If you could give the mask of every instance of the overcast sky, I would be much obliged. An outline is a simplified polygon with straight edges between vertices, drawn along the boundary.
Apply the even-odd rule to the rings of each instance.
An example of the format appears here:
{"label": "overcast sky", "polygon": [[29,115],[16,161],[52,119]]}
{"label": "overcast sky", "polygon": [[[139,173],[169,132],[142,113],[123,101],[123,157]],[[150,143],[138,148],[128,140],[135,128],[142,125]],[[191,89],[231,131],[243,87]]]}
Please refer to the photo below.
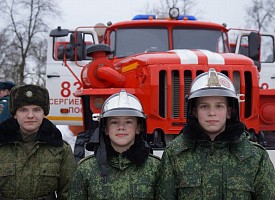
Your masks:
{"label": "overcast sky", "polygon": [[[57,19],[53,21],[51,27],[54,28],[58,26],[65,28],[74,28],[78,26],[91,26],[96,24],[100,22],[105,24],[110,21],[114,23],[120,21],[131,20],[134,15],[144,13],[141,11],[145,11],[147,3],[157,3],[161,0],[76,0],[60,0],[57,1],[62,9],[61,19]],[[240,28],[244,27],[245,23],[244,19],[245,13],[245,9],[248,5],[250,1],[248,0],[196,0],[196,10],[200,11],[199,14],[199,18],[204,21],[208,21],[220,23],[225,23],[231,28]]]}

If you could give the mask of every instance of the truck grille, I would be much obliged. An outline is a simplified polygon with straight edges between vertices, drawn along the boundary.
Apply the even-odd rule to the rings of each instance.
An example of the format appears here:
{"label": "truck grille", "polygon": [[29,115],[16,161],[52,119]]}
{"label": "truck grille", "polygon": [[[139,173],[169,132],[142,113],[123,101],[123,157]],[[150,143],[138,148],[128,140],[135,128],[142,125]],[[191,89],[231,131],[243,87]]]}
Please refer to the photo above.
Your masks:
{"label": "truck grille", "polygon": [[[180,68],[169,70],[159,70],[159,116],[165,118],[178,119],[182,119],[185,121],[187,114],[187,106],[186,101],[189,94],[189,90],[193,79],[200,74],[209,69],[207,68],[200,69],[196,68],[186,69],[187,68],[178,70]],[[225,70],[221,70],[220,72],[228,76],[232,80],[236,90],[237,94],[245,94],[244,113],[242,114],[244,118],[248,118],[251,114],[252,110],[251,108],[253,103],[252,99],[252,75],[251,71],[246,71],[241,69],[237,69]]]}

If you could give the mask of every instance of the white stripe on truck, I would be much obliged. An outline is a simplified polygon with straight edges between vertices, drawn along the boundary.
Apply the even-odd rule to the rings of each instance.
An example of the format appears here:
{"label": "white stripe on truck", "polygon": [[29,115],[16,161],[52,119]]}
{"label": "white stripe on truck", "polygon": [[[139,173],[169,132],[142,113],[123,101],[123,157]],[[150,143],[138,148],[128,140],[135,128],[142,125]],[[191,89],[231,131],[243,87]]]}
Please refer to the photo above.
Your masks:
{"label": "white stripe on truck", "polygon": [[198,56],[192,51],[185,49],[181,50],[171,50],[171,52],[174,52],[179,56],[181,64],[198,64]]}
{"label": "white stripe on truck", "polygon": [[208,64],[225,64],[224,58],[221,55],[217,53],[212,52],[208,50],[199,50],[207,56],[208,60]]}
{"label": "white stripe on truck", "polygon": [[[185,49],[181,50],[172,50],[170,51],[175,53],[179,56],[180,60],[180,63],[183,64],[198,64],[199,58],[197,54],[190,50]],[[208,64],[225,64],[225,60],[224,59],[220,54],[212,52],[208,50],[197,50],[203,53],[207,58],[208,62]]]}

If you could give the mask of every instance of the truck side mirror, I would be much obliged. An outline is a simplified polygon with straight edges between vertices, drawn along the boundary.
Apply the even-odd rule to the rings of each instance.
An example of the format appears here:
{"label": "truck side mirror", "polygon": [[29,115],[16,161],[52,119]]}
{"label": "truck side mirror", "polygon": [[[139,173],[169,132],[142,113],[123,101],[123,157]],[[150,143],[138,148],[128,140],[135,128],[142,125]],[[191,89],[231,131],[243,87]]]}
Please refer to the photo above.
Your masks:
{"label": "truck side mirror", "polygon": [[57,29],[55,29],[51,30],[50,35],[50,37],[63,37],[68,35],[69,34],[69,30],[67,29],[61,29],[60,25],[59,27],[58,25]]}
{"label": "truck side mirror", "polygon": [[66,57],[67,58],[71,58],[73,54],[73,50],[71,45],[69,44],[62,44],[64,45],[59,45],[57,49],[57,59],[59,60],[63,60],[64,58],[64,53]]}
{"label": "truck side mirror", "polygon": [[78,60],[79,61],[83,59],[83,56],[84,44],[82,36],[82,32],[73,32],[75,33],[71,33],[70,38],[70,44],[73,48],[73,53],[71,57],[70,58],[71,62],[72,61]]}
{"label": "truck side mirror", "polygon": [[248,54],[249,58],[251,58],[254,62],[254,63],[257,67],[260,72],[261,67],[260,62],[260,51],[261,41],[261,37],[259,33],[255,32],[251,32],[248,37],[248,41],[249,45]]}

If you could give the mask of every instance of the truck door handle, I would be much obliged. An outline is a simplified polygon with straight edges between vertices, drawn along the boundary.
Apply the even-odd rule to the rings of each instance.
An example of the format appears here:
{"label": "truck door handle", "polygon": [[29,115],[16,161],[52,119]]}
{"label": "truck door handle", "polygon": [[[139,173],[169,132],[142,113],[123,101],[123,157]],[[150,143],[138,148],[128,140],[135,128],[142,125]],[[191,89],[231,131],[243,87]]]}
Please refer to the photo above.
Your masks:
{"label": "truck door handle", "polygon": [[61,76],[59,75],[47,75],[47,78],[59,78]]}

